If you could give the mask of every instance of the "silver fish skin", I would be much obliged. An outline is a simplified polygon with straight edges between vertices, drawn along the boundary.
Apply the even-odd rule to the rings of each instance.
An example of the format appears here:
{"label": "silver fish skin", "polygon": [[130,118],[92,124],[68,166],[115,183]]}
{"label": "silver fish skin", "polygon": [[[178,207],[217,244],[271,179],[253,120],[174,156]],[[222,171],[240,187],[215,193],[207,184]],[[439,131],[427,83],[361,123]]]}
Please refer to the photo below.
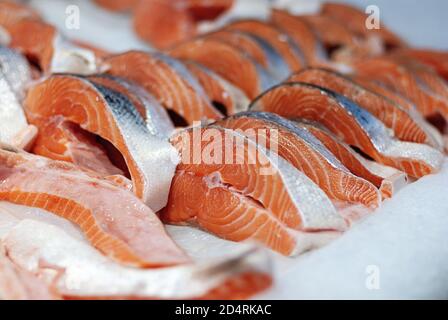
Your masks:
{"label": "silver fish skin", "polygon": [[[347,225],[343,218],[339,215],[328,196],[310,179],[304,174],[283,158],[274,152],[257,143],[243,134],[235,130],[224,128],[214,124],[210,124],[207,128],[215,128],[224,134],[226,138],[231,138],[231,141],[239,141],[247,145],[249,150],[253,150],[257,152],[257,156],[268,160],[269,164],[266,168],[270,168],[280,175],[287,191],[296,207],[301,214],[302,227],[301,231],[308,232],[306,231],[327,230],[331,230],[335,232],[346,231]],[[300,242],[292,255],[302,252]],[[190,128],[184,130],[197,130],[197,128]],[[290,229],[291,233],[295,235],[295,230]],[[313,241],[319,241],[316,237]],[[328,236],[326,233],[321,235]]]}
{"label": "silver fish skin", "polygon": [[[241,281],[241,290],[245,290],[250,283],[246,283],[242,276],[248,273],[257,275],[260,281],[265,281],[270,277],[271,269],[268,255],[253,247],[235,251],[226,255],[205,261],[174,267],[151,269],[141,269],[123,266],[107,258],[88,244],[85,240],[74,235],[76,231],[76,227],[68,225],[62,226],[35,218],[35,208],[32,213],[28,207],[14,206],[13,210],[24,211],[19,218],[9,216],[8,220],[3,216],[5,205],[0,202],[0,225],[8,225],[1,239],[9,255],[15,264],[28,271],[40,275],[55,287],[58,292],[65,297],[82,298],[117,298],[188,299],[204,297],[213,290],[219,288],[227,281],[233,279]],[[255,288],[253,294],[259,290]]]}
{"label": "silver fish skin", "polygon": [[145,177],[145,189],[143,199],[146,204],[155,212],[163,208],[166,204],[171,183],[179,158],[176,151],[172,145],[165,139],[152,134],[148,129],[147,124],[130,100],[122,94],[81,77],[85,81],[89,82],[100,94],[104,98],[120,129],[132,158],[135,162]]}
{"label": "silver fish skin", "polygon": [[20,102],[24,97],[25,91],[27,86],[32,81],[30,67],[25,57],[18,52],[12,49],[6,47],[0,46],[0,70],[6,80],[14,93]]}
{"label": "silver fish skin", "polygon": [[135,96],[145,108],[145,114],[144,118],[147,127],[150,133],[163,139],[168,139],[173,133],[175,129],[173,124],[166,111],[154,96],[137,84],[123,78],[105,74],[100,74],[95,77],[102,77],[113,80],[122,86]]}
{"label": "silver fish skin", "polygon": [[0,141],[10,144],[16,144],[15,142],[18,135],[19,135],[27,129],[28,125],[26,118],[21,105],[8,81],[3,72],[0,72]]}
{"label": "silver fish skin", "polygon": [[318,152],[334,167],[346,172],[348,172],[348,169],[325,147],[320,140],[319,140],[306,129],[297,125],[294,121],[289,120],[276,114],[268,112],[256,111],[246,111],[231,116],[231,118],[247,118],[260,119],[272,123],[276,126],[282,127],[293,133],[300,139],[307,143],[310,147]]}
{"label": "silver fish skin", "polygon": [[[320,72],[322,74],[330,74],[348,83],[359,91],[365,91],[369,92],[369,94],[377,96],[384,100],[388,101],[388,104],[392,105],[402,113],[406,113],[410,119],[414,122],[426,133],[427,137],[426,143],[431,146],[438,149],[438,150],[442,150],[443,144],[441,135],[431,126],[417,110],[415,106],[411,109],[407,110],[399,104],[384,96],[368,89],[359,84],[354,81],[348,76],[336,71],[330,69],[318,67],[310,67],[302,70],[296,73],[298,75],[305,72],[310,71]],[[331,90],[331,86],[324,85],[325,88]],[[365,106],[360,105],[361,108],[365,108]],[[401,97],[405,100],[407,98]]]}
{"label": "silver fish skin", "polygon": [[[422,161],[436,171],[440,170],[444,158],[442,153],[438,150],[427,145],[409,142],[404,142],[394,138],[382,122],[366,110],[360,107],[354,102],[347,98],[330,90],[314,85],[302,82],[288,82],[276,86],[265,92],[253,101],[249,109],[253,111],[265,111],[265,107],[261,101],[264,95],[268,94],[273,90],[284,88],[291,88],[291,90],[304,88],[313,90],[318,94],[327,96],[336,102],[341,111],[350,115],[369,138],[374,148],[382,155],[400,161],[405,159]],[[357,147],[362,149],[362,145]],[[368,153],[368,149],[363,151]]]}

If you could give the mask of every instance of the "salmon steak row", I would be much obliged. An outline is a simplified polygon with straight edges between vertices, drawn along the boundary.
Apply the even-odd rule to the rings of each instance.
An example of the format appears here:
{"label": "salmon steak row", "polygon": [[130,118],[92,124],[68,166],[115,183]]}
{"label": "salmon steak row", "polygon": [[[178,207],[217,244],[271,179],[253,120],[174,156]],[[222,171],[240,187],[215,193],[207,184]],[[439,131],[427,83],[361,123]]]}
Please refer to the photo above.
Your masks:
{"label": "salmon steak row", "polygon": [[0,299],[246,299],[268,290],[276,281],[270,264],[277,259],[293,260],[305,252],[321,248],[371,216],[408,184],[440,171],[448,150],[448,52],[413,47],[383,25],[378,29],[367,29],[365,12],[341,3],[323,3],[315,13],[300,14],[280,7],[271,8],[264,18],[238,16],[239,0],[119,0],[92,0],[92,6],[128,17],[133,31],[149,49],[113,52],[67,36],[32,7],[18,1],[0,0]]}

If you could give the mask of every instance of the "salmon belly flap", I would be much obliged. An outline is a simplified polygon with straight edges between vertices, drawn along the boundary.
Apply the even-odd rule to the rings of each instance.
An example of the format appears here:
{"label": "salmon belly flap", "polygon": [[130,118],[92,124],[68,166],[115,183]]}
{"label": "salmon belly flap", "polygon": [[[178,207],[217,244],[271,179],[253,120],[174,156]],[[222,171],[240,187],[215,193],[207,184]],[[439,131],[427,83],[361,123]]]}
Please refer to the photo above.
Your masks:
{"label": "salmon belly flap", "polygon": [[171,187],[168,206],[159,214],[164,222],[178,224],[193,224],[222,238],[234,241],[254,240],[285,255],[292,255],[310,248],[310,243],[300,241],[300,234],[309,234],[315,238],[328,238],[345,229],[346,223],[338,214],[332,204],[323,191],[316,186],[308,177],[296,169],[285,160],[268,152],[268,151],[239,132],[214,125],[189,129],[180,132],[171,139],[174,146],[178,149],[182,159],[176,170],[176,174]]}
{"label": "salmon belly flap", "polygon": [[[179,264],[189,261],[185,254],[171,241],[157,217],[147,206],[127,190],[85,173],[69,163],[51,160],[4,147],[0,151],[0,177],[2,181],[0,189],[0,199],[22,205],[43,209],[69,220],[80,228],[92,245],[109,257],[122,263],[140,266],[159,266]],[[153,250],[154,246],[160,249]]]}

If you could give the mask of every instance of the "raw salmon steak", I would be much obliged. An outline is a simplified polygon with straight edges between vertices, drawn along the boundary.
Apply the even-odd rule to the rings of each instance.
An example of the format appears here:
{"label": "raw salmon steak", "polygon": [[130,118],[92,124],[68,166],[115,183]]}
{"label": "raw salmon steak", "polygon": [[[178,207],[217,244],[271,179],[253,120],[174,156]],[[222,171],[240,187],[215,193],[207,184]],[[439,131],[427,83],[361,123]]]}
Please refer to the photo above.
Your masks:
{"label": "raw salmon steak", "polygon": [[405,42],[380,23],[379,27],[367,29],[368,16],[363,12],[352,6],[346,4],[329,2],[322,5],[321,14],[330,17],[345,26],[358,36],[366,38],[373,37],[380,39],[382,42],[385,50],[389,50],[406,46]]}
{"label": "raw salmon steak", "polygon": [[[37,84],[29,90],[25,103],[26,113],[30,122],[43,129],[38,138],[40,148],[48,150],[44,155],[49,156],[56,154],[66,158],[70,153],[70,140],[65,139],[66,133],[59,136],[61,127],[56,128],[58,135],[45,135],[48,125],[64,123],[69,123],[80,131],[84,130],[101,138],[105,147],[109,147],[110,158],[115,164],[122,163],[121,168],[127,171],[133,183],[133,192],[156,212],[165,206],[171,181],[177,161],[177,156],[176,152],[164,137],[157,136],[148,129],[148,124],[138,111],[136,107],[127,96],[88,78],[71,75],[54,75]],[[97,148],[94,153],[102,153]],[[70,161],[76,162],[74,158]]]}
{"label": "raw salmon steak", "polygon": [[250,102],[245,93],[235,86],[213,71],[199,64],[190,61],[185,63],[190,72],[194,75],[204,90],[209,99],[216,108],[224,115],[234,114],[241,111],[246,110]]}
{"label": "raw salmon steak", "polygon": [[[26,272],[34,274],[44,279],[59,294],[64,298],[73,299],[229,299],[243,299],[268,288],[272,282],[269,262],[265,253],[253,248],[238,250],[211,260],[177,266],[153,269],[143,269],[125,266],[104,257],[87,243],[84,237],[78,233],[77,228],[70,224],[62,223],[56,219],[43,219],[51,213],[42,210],[0,202],[0,227],[3,223],[1,239],[11,261]],[[32,284],[27,282],[28,287]]]}
{"label": "raw salmon steak", "polygon": [[235,47],[244,52],[264,68],[279,81],[283,81],[291,73],[291,69],[286,60],[280,53],[277,48],[265,39],[254,33],[250,33],[243,29],[241,30],[235,30],[231,29],[223,29],[203,36],[205,37],[225,42]]}
{"label": "raw salmon steak", "polygon": [[8,46],[18,50],[25,55],[36,66],[45,73],[68,72],[87,74],[96,72],[97,66],[97,60],[94,53],[91,51],[76,45],[59,33],[55,27],[43,21],[33,18],[25,17],[7,25],[2,25],[0,20],[0,27],[4,27],[10,40]]}
{"label": "raw salmon steak", "polygon": [[284,32],[293,40],[303,53],[307,64],[318,64],[329,59],[326,53],[322,42],[318,37],[316,32],[312,29],[311,25],[303,19],[293,15],[283,10],[273,9],[271,13],[271,19],[274,25]]}
{"label": "raw salmon steak", "polygon": [[366,110],[347,98],[330,90],[310,84],[298,82],[291,82],[282,84],[269,90],[263,94],[252,103],[250,109],[276,113],[287,118],[315,121],[323,125],[349,145],[359,148],[363,152],[378,162],[398,169],[414,177],[421,177],[428,174],[438,172],[443,162],[443,153],[427,145],[400,141],[391,136],[384,124]]}
{"label": "raw salmon steak", "polygon": [[172,0],[168,1],[160,0],[146,0],[140,1],[135,9],[134,20],[134,28],[137,34],[144,40],[159,49],[166,49],[174,45],[187,40],[198,34],[198,25],[201,21],[208,20],[213,20],[231,8],[233,4],[234,0]]}
{"label": "raw salmon steak", "polygon": [[103,69],[109,74],[121,77],[137,83],[150,93],[156,97],[159,101],[171,114],[177,125],[186,125],[191,124],[195,121],[200,121],[206,119],[217,119],[222,116],[218,110],[213,107],[200,84],[183,64],[179,61],[161,54],[154,54],[138,51],[130,51],[125,53],[112,56],[104,60]]}
{"label": "raw salmon steak", "polygon": [[390,198],[399,190],[407,184],[408,180],[407,175],[403,172],[388,166],[383,165],[365,158],[354,150],[326,128],[317,123],[308,121],[296,121],[297,125],[307,130],[312,134],[347,168],[355,175],[369,181],[377,187],[382,195],[383,199]]}
{"label": "raw salmon steak", "polygon": [[439,143],[432,133],[426,129],[428,125],[423,117],[418,113],[407,110],[395,102],[389,99],[367,89],[348,78],[336,72],[324,69],[314,68],[310,68],[302,71],[291,76],[288,80],[290,82],[305,82],[329,89],[350,99],[361,107],[365,109],[384,123],[387,127],[392,129],[396,137],[401,140],[405,141],[421,143],[426,143],[440,149]]}
{"label": "raw salmon steak", "polygon": [[[259,94],[264,90],[274,85],[277,81],[259,64],[237,48],[222,41],[205,38],[201,38],[181,44],[172,49],[169,53],[176,58],[197,62],[214,71],[240,89],[251,99],[255,98]],[[219,59],[215,58],[219,56]]]}
{"label": "raw salmon steak", "polygon": [[0,199],[17,204],[44,209],[70,221],[79,227],[92,245],[109,257],[117,261],[132,265],[146,267],[155,267],[180,264],[190,261],[187,257],[167,235],[162,224],[154,213],[130,192],[113,184],[82,172],[71,164],[47,159],[39,156],[29,154],[3,146],[0,152]]}
{"label": "raw salmon steak", "polygon": [[448,120],[448,86],[442,78],[438,77],[436,73],[429,69],[411,64],[388,57],[379,57],[353,63],[354,75],[375,81],[398,93],[412,101],[419,111],[425,116],[431,116],[438,113]]}
{"label": "raw salmon steak", "polygon": [[[217,125],[244,132],[248,132],[248,137],[257,140],[271,141],[274,134],[278,142],[272,141],[278,149],[278,154],[304,173],[326,193],[330,199],[351,203],[360,203],[373,209],[380,205],[381,199],[376,187],[369,182],[352,174],[325,146],[308,131],[298,126],[293,122],[272,113],[258,112],[245,112],[226,118],[215,123]],[[274,147],[269,144],[269,148]]]}
{"label": "raw salmon steak", "polygon": [[181,155],[182,160],[176,170],[176,174],[171,187],[168,205],[161,213],[161,219],[170,224],[191,224],[197,226],[222,238],[234,241],[254,240],[285,255],[293,255],[308,249],[330,239],[346,228],[345,222],[324,192],[313,183],[308,177],[285,160],[237,131],[215,126],[189,128],[180,132],[171,139]]}
{"label": "raw salmon steak", "polygon": [[289,38],[288,34],[284,33],[279,29],[269,23],[256,20],[240,20],[242,21],[237,21],[230,24],[225,27],[226,30],[235,30],[247,33],[264,40],[266,42],[275,49],[289,67],[290,73],[301,69],[304,65],[304,58],[301,50],[293,40]]}

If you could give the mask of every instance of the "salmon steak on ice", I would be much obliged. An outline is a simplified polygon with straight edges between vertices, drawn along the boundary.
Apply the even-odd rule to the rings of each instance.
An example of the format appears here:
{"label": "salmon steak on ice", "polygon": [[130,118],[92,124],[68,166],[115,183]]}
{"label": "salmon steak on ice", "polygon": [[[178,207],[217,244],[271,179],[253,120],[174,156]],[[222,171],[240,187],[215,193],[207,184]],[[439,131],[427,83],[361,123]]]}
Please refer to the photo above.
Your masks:
{"label": "salmon steak on ice", "polygon": [[330,70],[318,68],[310,68],[301,71],[289,77],[288,82],[305,82],[331,90],[348,98],[370,113],[381,121],[389,128],[393,130],[394,136],[401,140],[411,142],[424,143],[440,149],[440,137],[434,137],[434,132],[428,130],[428,123],[418,112],[414,112],[403,107],[394,101],[373,92],[345,76],[336,72]]}
{"label": "salmon steak on ice", "polygon": [[[151,133],[148,128],[148,124],[128,97],[121,93],[98,83],[92,79],[71,75],[54,75],[36,84],[30,89],[24,104],[26,113],[30,122],[40,128],[44,128],[50,122],[61,119],[65,122],[76,125],[77,129],[86,131],[101,138],[104,146],[112,150],[108,153],[111,162],[122,164],[121,168],[126,171],[133,184],[132,191],[155,211],[161,209],[166,203],[169,188],[178,158],[176,152],[165,138]],[[66,155],[70,147],[66,145],[69,141],[52,136],[44,135],[45,129],[38,137],[38,142],[50,151],[43,155],[50,156],[55,153]]]}
{"label": "salmon steak on ice", "polygon": [[288,161],[296,168],[304,173],[327,194],[330,199],[350,203],[358,203],[370,208],[377,208],[380,204],[381,198],[376,187],[368,181],[354,175],[317,139],[308,131],[298,126],[293,122],[272,113],[260,112],[245,112],[221,120],[213,124],[240,131],[256,141],[266,141],[267,148],[271,149],[276,148],[279,155]]}
{"label": "salmon steak on ice", "polygon": [[[105,257],[88,243],[83,235],[76,226],[44,210],[22,206],[0,201],[0,238],[4,249],[8,254],[8,263],[45,281],[44,285],[50,287],[63,298],[72,299],[238,299],[247,298],[269,287],[272,282],[270,266],[267,255],[258,249],[250,248],[234,251],[228,254],[201,262],[161,268],[147,269],[136,268],[117,263]],[[48,298],[41,293],[35,291],[39,288],[28,280],[24,285],[29,288],[33,285],[33,291],[26,290],[27,297]],[[10,284],[13,279],[11,274],[0,273],[0,295],[2,291],[2,281],[5,275]],[[163,243],[158,248],[152,251],[163,250]],[[0,250],[0,269],[2,263]]]}
{"label": "salmon steak on ice", "polygon": [[173,265],[188,262],[188,258],[167,235],[162,224],[152,210],[130,192],[117,185],[81,171],[70,163],[51,160],[3,146],[0,152],[0,199],[22,205],[40,208],[62,217],[72,222],[78,226],[92,245],[109,257],[117,261],[138,266],[158,266]]}
{"label": "salmon steak on ice", "polygon": [[383,123],[366,110],[360,107],[356,103],[345,97],[330,90],[310,84],[299,82],[289,82],[277,86],[265,92],[254,101],[250,107],[251,111],[268,111],[292,119],[301,119],[318,122],[323,125],[349,145],[358,148],[367,155],[378,162],[395,168],[417,178],[439,171],[443,162],[443,154],[438,150],[427,145],[397,140],[391,135]]}
{"label": "salmon steak on ice", "polygon": [[200,64],[212,70],[234,85],[245,93],[249,99],[253,99],[264,90],[274,85],[277,81],[273,75],[265,68],[238,48],[223,41],[212,38],[205,37],[192,40],[181,44],[169,50],[168,53],[173,57],[184,60],[190,60]]}
{"label": "salmon steak on ice", "polygon": [[[186,126],[191,124],[195,121],[200,121],[206,119],[217,119],[222,117],[221,113],[212,105],[202,87],[198,81],[190,72],[184,64],[177,60],[163,54],[157,53],[150,53],[139,51],[130,51],[124,53],[111,56],[104,60],[102,66],[102,70],[108,74],[126,79],[134,82],[138,84],[155,97],[168,111],[176,125],[181,126]],[[181,123],[175,123],[177,119]]]}
{"label": "salmon steak on ice", "polygon": [[337,212],[331,201],[322,190],[304,174],[293,167],[290,163],[237,131],[212,125],[205,127],[197,127],[181,131],[171,139],[174,146],[178,149],[182,159],[176,170],[170,192],[168,204],[160,213],[162,220],[171,224],[190,224],[201,228],[222,238],[234,241],[250,240],[259,242],[284,255],[293,255],[323,244],[336,236],[347,227],[345,221]]}
{"label": "salmon steak on ice", "polygon": [[87,49],[77,45],[68,39],[63,35],[53,26],[40,19],[35,11],[20,5],[6,5],[3,0],[0,6],[0,31],[7,40],[5,44],[12,48],[16,49],[25,55],[39,69],[45,73],[64,72],[72,72],[86,74],[95,72],[97,65],[97,58],[93,51]]}
{"label": "salmon steak on ice", "polygon": [[358,153],[334,134],[319,123],[301,120],[295,120],[296,125],[308,131],[316,137],[341,163],[355,175],[364,179],[370,182],[378,188],[383,199],[390,198],[408,183],[408,177],[406,173],[391,167],[367,159]]}

